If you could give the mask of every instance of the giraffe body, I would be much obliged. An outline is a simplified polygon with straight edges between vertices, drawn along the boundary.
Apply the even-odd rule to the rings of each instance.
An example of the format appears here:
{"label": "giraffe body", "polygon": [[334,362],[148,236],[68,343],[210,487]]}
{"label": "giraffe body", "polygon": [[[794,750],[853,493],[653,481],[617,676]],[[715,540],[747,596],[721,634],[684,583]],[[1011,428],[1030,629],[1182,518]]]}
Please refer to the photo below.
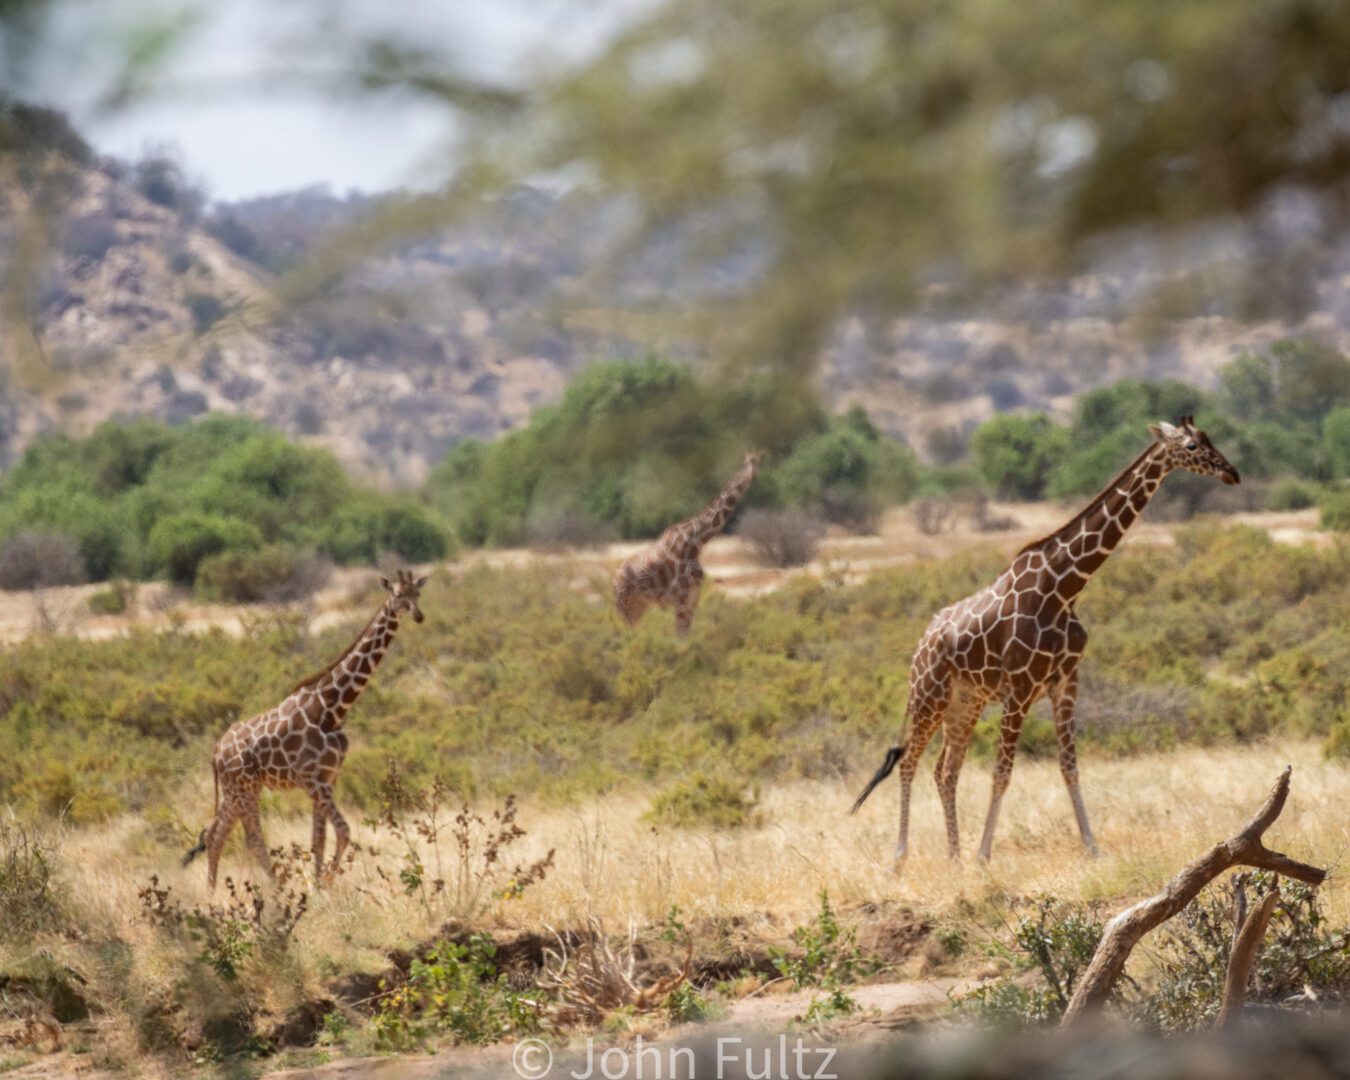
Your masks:
{"label": "giraffe body", "polygon": [[899,766],[902,790],[897,861],[907,855],[910,795],[920,756],[940,724],[944,740],[934,773],[946,821],[949,853],[955,859],[960,850],[955,800],[958,777],[975,725],[987,703],[998,701],[1003,710],[991,798],[979,851],[981,859],[989,858],[1000,805],[1010,777],[1014,753],[1027,710],[1044,695],[1051,698],[1061,769],[1085,848],[1095,855],[1096,848],[1078,782],[1074,719],[1078,667],[1087,643],[1087,632],[1073,611],[1076,598],[1171,471],[1180,468],[1238,483],[1238,473],[1187,417],[1178,428],[1166,424],[1151,429],[1157,440],[1086,508],[1051,535],[1024,548],[992,584],[937,612],[918,644],[911,668],[906,723],[911,734],[888,754],[887,759],[854,805],[854,811],[895,766]]}
{"label": "giraffe body", "polygon": [[689,633],[705,574],[700,562],[702,550],[711,538],[722,531],[756,477],[761,454],[747,454],[740,470],[715,498],[698,515],[669,526],[653,544],[629,557],[621,566],[615,577],[615,599],[617,609],[628,625],[635,626],[651,606],[666,606],[674,608],[677,636],[684,637]]}
{"label": "giraffe body", "polygon": [[380,579],[390,594],[359,637],[329,667],[300,683],[281,703],[266,712],[231,725],[218,742],[211,758],[217,796],[214,820],[184,860],[185,865],[203,850],[208,854],[208,882],[214,887],[221,851],[236,822],[243,824],[248,849],[271,877],[272,870],[260,823],[259,800],[262,789],[300,788],[313,800],[312,850],[316,875],[323,879],[327,824],[332,823],[336,842],[330,870],[336,868],[349,840],[350,830],[332,795],[349,745],[342,725],[345,714],[363,691],[396,633],[401,616],[409,612],[417,623],[423,619],[417,600],[425,578],[415,581],[401,570],[395,583]]}

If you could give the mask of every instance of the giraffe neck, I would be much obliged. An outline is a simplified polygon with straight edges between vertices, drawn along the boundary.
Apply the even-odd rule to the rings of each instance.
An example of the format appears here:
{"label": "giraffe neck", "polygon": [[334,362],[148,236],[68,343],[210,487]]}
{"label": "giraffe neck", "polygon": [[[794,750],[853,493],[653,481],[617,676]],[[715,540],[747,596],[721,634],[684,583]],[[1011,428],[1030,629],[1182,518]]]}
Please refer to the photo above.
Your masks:
{"label": "giraffe neck", "polygon": [[1051,569],[1062,578],[1057,593],[1066,600],[1071,600],[1117,547],[1125,533],[1148,504],[1171,469],[1163,443],[1155,443],[1121,473],[1082,511],[1050,536],[1024,550],[1042,552]]}
{"label": "giraffe neck", "polygon": [[724,528],[755,478],[757,469],[756,464],[748,463],[742,467],[722,490],[694,520],[694,539],[701,547]]}
{"label": "giraffe neck", "polygon": [[296,694],[303,694],[307,691],[318,695],[325,708],[326,726],[339,724],[366,686],[369,679],[383,658],[398,628],[400,616],[391,599],[385,602],[368,625],[346,651],[326,670],[297,689]]}

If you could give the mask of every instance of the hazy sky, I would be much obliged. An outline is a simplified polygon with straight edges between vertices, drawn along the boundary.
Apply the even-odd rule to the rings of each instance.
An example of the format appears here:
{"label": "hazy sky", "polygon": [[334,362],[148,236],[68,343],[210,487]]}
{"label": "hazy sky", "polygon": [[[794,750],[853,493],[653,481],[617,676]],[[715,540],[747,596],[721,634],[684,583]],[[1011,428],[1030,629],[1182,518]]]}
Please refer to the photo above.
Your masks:
{"label": "hazy sky", "polygon": [[[132,159],[156,143],[177,146],[191,175],[204,181],[213,198],[233,199],[325,182],[338,192],[432,185],[447,175],[446,147],[454,119],[448,107],[405,92],[362,95],[298,76],[315,73],[330,55],[317,46],[317,27],[326,23],[373,35],[394,34],[453,56],[467,71],[508,82],[525,70],[574,61],[595,51],[625,18],[651,0],[213,0],[58,0],[24,92],[69,111],[82,133],[102,152]],[[99,108],[122,69],[118,60],[152,40],[156,27],[183,26],[145,93],[118,109]]]}

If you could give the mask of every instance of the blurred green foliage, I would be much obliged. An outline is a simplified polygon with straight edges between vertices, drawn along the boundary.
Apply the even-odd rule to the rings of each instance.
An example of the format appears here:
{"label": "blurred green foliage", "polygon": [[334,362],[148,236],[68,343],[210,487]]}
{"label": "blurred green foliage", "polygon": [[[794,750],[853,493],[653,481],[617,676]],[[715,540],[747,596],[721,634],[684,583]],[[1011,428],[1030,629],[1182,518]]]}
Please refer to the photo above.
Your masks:
{"label": "blurred green foliage", "polygon": [[[1172,378],[1159,382],[1129,379],[1084,393],[1076,401],[1071,423],[1063,426],[1044,414],[1006,414],[982,424],[971,437],[974,461],[984,481],[999,494],[1016,498],[1079,497],[1095,493],[1148,445],[1148,425],[1192,414],[1247,481],[1287,481],[1271,487],[1266,502],[1272,509],[1296,509],[1318,501],[1316,485],[1333,486],[1350,479],[1350,358],[1323,344],[1305,339],[1275,342],[1266,352],[1242,354],[1221,370],[1219,387],[1213,394]],[[1166,497],[1196,503],[1212,485],[1203,478],[1184,476],[1169,480]],[[1332,503],[1339,497],[1332,487],[1321,496]],[[1343,529],[1336,514],[1328,514],[1328,524]]]}
{"label": "blurred green foliage", "polygon": [[419,563],[444,557],[451,545],[444,529],[427,510],[407,498],[384,495],[354,486],[330,452],[295,444],[254,420],[213,414],[194,424],[174,428],[152,420],[103,423],[85,440],[58,435],[37,439],[0,483],[0,540],[37,527],[66,535],[77,542],[89,580],[164,575],[181,584],[192,584],[202,561],[225,552],[251,551],[267,543],[320,551],[340,562],[371,562],[387,551]]}
{"label": "blurred green foliage", "polygon": [[508,545],[523,542],[555,522],[575,513],[610,525],[624,538],[651,536],[703,506],[729,478],[747,449],[765,449],[770,455],[747,499],[747,505],[799,505],[831,518],[843,518],[857,506],[881,506],[904,500],[918,483],[918,461],[904,445],[877,432],[860,409],[839,417],[829,416],[812,390],[794,381],[754,380],[731,389],[698,380],[687,365],[659,358],[591,364],[570,383],[560,403],[537,411],[528,425],[489,444],[466,439],[436,469],[428,484],[428,500],[446,514],[464,544]]}

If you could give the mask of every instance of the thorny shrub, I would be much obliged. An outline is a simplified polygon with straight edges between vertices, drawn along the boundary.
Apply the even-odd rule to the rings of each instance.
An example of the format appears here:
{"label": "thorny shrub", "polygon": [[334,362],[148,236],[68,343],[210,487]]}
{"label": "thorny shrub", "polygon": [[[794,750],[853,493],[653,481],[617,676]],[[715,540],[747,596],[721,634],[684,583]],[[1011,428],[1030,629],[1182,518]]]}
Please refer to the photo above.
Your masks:
{"label": "thorny shrub", "polygon": [[270,909],[263,888],[248,880],[237,886],[232,877],[225,877],[226,902],[188,908],[172,896],[170,886],[161,886],[157,875],[152,875],[147,885],[138,891],[144,920],[152,926],[172,934],[185,936],[198,945],[198,957],[227,982],[235,980],[244,961],[257,950],[273,955],[285,952],[308,908],[308,894],[293,888],[287,890]]}
{"label": "thorny shrub", "polygon": [[26,938],[56,921],[60,913],[53,885],[54,870],[53,853],[38,835],[17,821],[0,818],[0,941]]}
{"label": "thorny shrub", "polygon": [[[394,875],[377,862],[376,871],[384,882],[419,900],[426,910],[436,909],[467,924],[479,917],[493,900],[518,898],[526,888],[543,880],[554,864],[554,849],[535,861],[507,865],[507,851],[527,834],[518,823],[515,797],[508,795],[503,804],[484,817],[463,803],[454,811],[448,801],[449,792],[438,777],[426,790],[407,787],[396,762],[391,761],[378,793],[380,812],[368,825],[373,831],[385,830],[401,847],[401,864]],[[441,840],[447,832],[452,853],[448,862],[443,854]],[[431,866],[424,861],[429,854]]]}
{"label": "thorny shrub", "polygon": [[[1235,883],[1243,877],[1254,899],[1270,890],[1271,874],[1259,871],[1238,874],[1206,889],[1176,917],[1159,929],[1153,943],[1136,951],[1150,958],[1147,978],[1124,977],[1116,988],[1115,1001],[1135,1019],[1168,1034],[1211,1026],[1220,1008],[1235,926]],[[1011,944],[993,943],[992,951],[1011,960],[1018,971],[1038,971],[1039,978],[1032,986],[1007,978],[991,981],[957,1001],[958,1008],[1001,1026],[1024,1027],[1058,1020],[1100,942],[1102,923],[1096,908],[1061,903],[1049,896],[1032,901],[1032,909],[1012,927]],[[1350,987],[1350,930],[1328,926],[1316,889],[1300,882],[1285,881],[1263,944],[1254,961],[1248,1001],[1268,1004],[1305,1003],[1343,995]]]}
{"label": "thorny shrub", "polygon": [[1037,971],[1041,977],[1037,985],[1026,985],[1008,977],[986,983],[956,1002],[959,1009],[999,1026],[1023,1027],[1053,1021],[1063,1015],[1079,978],[1091,962],[1104,927],[1095,910],[1063,903],[1048,895],[1032,901],[1030,911],[1020,916],[1011,930],[1011,945],[993,941],[990,951],[1011,961],[1018,972]]}
{"label": "thorny shrub", "polygon": [[[1271,887],[1272,875],[1264,870],[1234,875],[1220,885],[1210,887],[1161,930],[1161,942],[1155,950],[1159,977],[1136,1007],[1143,1021],[1169,1034],[1210,1025],[1222,1004],[1224,980],[1234,935],[1236,887],[1243,877],[1254,906]],[[1350,930],[1328,926],[1316,888],[1287,878],[1280,883],[1281,897],[1276,905],[1263,944],[1253,963],[1248,1001],[1256,1003],[1302,1003],[1341,996],[1350,986]]]}

